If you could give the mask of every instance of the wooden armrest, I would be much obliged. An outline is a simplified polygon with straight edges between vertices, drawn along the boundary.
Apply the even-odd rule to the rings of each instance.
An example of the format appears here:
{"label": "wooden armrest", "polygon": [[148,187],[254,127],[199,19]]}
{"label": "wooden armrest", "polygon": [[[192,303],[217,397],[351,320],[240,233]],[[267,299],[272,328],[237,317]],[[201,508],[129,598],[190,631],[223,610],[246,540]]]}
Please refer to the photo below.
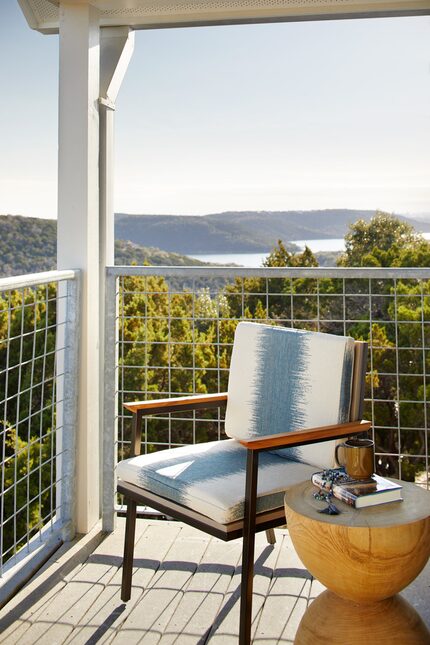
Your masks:
{"label": "wooden armrest", "polygon": [[298,446],[303,444],[339,438],[366,432],[371,428],[371,422],[363,420],[308,429],[293,431],[282,434],[268,436],[262,439],[249,441],[243,440],[238,441],[249,450],[263,450],[271,448],[278,448]]}
{"label": "wooden armrest", "polygon": [[211,408],[226,404],[227,398],[227,393],[217,393],[215,394],[205,394],[163,399],[144,401],[140,401],[124,404],[125,408],[133,413],[140,412],[141,415],[151,415],[163,413],[168,413],[176,411]]}
{"label": "wooden armrest", "polygon": [[131,456],[135,456],[140,454],[142,416],[181,411],[219,407],[227,402],[227,393],[218,393],[216,394],[206,394],[146,401],[140,401],[124,404],[125,408],[133,413],[133,421],[131,441]]}

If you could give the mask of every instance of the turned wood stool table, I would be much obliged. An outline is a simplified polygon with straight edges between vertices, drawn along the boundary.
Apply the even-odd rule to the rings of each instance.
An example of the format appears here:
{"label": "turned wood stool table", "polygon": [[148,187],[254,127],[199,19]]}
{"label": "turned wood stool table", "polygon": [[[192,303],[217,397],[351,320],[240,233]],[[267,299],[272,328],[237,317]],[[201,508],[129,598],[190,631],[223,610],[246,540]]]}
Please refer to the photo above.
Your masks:
{"label": "turned wood stool table", "polygon": [[430,493],[412,484],[401,481],[403,502],[394,502],[358,510],[335,499],[335,504],[342,513],[338,515],[326,515],[317,512],[326,505],[314,499],[313,494],[317,489],[309,481],[289,488],[285,495],[285,508],[289,533],[297,553],[309,572],[329,589],[311,604],[303,618],[296,636],[296,644],[315,643],[318,638],[325,644],[333,642],[351,645],[367,643],[386,643],[403,645],[430,644],[430,633],[413,608],[397,594],[415,579],[427,562],[430,555]]}

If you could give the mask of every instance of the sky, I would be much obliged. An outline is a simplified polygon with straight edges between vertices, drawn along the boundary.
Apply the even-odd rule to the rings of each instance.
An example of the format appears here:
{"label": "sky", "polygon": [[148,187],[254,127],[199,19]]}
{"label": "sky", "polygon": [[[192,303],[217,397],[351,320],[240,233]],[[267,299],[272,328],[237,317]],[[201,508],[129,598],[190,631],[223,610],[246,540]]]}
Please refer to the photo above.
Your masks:
{"label": "sky", "polygon": [[[115,212],[136,213],[203,214],[231,210],[303,210],[333,208],[379,209],[404,214],[430,212],[430,17],[419,17],[156,30],[137,32],[134,53],[116,104]],[[55,218],[57,213],[58,37],[39,34],[28,27],[16,0],[0,0],[0,187],[0,213]]]}

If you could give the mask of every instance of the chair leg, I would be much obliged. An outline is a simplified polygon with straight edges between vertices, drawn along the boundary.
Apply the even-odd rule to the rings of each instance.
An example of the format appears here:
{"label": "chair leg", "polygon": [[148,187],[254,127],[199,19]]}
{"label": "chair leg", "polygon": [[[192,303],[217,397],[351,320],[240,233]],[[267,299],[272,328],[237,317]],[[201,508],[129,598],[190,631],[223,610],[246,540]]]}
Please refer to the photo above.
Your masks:
{"label": "chair leg", "polygon": [[255,529],[257,487],[258,465],[258,451],[248,450],[247,461],[244,520],[241,587],[240,618],[239,641],[239,645],[249,645],[251,641],[252,602],[254,567]]}
{"label": "chair leg", "polygon": [[135,528],[136,520],[136,503],[130,499],[127,499],[127,506],[126,523],[124,547],[124,553],[122,573],[121,600],[125,602],[129,600],[131,595],[132,573],[134,553]]}
{"label": "chair leg", "polygon": [[273,545],[276,543],[276,536],[273,528],[271,528],[266,530],[266,537],[268,544]]}

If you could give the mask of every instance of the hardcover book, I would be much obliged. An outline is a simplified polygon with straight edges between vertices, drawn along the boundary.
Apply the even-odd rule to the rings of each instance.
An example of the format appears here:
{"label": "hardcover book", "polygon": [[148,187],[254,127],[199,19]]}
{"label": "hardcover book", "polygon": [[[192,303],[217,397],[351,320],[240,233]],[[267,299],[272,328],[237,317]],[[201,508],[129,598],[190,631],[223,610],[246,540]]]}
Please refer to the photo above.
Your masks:
{"label": "hardcover book", "polygon": [[348,477],[343,469],[337,469],[338,475],[335,483],[332,483],[326,476],[325,471],[315,473],[312,477],[312,483],[319,488],[325,490],[332,490],[334,497],[356,508],[363,508],[395,501],[402,501],[401,491],[403,486],[375,474],[370,479],[364,480],[354,480]]}

